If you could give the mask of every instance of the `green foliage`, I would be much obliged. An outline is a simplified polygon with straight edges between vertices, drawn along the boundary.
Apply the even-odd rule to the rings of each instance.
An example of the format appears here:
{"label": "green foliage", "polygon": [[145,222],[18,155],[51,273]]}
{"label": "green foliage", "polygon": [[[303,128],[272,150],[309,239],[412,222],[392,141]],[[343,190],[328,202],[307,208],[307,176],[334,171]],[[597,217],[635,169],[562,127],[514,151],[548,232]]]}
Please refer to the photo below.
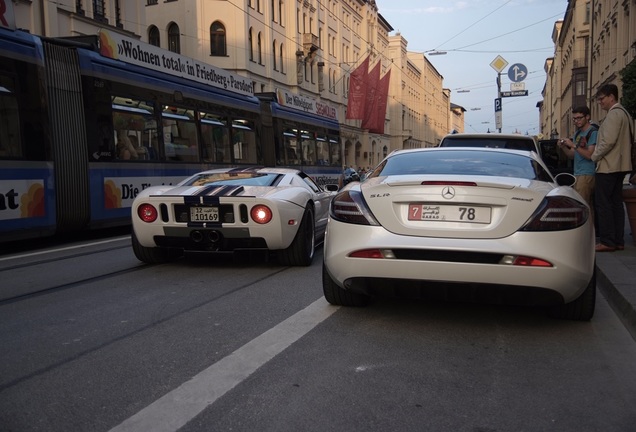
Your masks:
{"label": "green foliage", "polygon": [[632,118],[636,118],[636,59],[633,59],[620,73],[623,82],[621,103],[630,114]]}

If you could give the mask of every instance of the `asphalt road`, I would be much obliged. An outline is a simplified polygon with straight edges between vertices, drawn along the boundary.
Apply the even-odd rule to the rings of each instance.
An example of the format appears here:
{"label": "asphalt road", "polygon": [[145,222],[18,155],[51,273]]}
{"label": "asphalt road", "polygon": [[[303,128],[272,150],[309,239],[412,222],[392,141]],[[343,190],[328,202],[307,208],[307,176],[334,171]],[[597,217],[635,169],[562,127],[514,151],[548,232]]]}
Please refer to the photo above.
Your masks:
{"label": "asphalt road", "polygon": [[466,431],[636,431],[636,344],[600,294],[596,314],[590,323],[552,320],[541,309],[467,304],[429,303],[380,298],[367,308],[341,308],[328,305],[321,296],[321,252],[309,268],[282,267],[259,256],[235,260],[188,259],[164,265],[146,266],[135,259],[127,238],[94,240],[92,245],[72,244],[0,256],[0,431]]}

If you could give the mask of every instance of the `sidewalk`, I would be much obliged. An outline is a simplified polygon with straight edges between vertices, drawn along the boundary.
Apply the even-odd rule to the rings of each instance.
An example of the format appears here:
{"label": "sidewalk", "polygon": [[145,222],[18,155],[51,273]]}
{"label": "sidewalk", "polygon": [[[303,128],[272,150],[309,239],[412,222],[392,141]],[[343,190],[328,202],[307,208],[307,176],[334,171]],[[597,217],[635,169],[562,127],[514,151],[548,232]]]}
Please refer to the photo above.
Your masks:
{"label": "sidewalk", "polygon": [[597,253],[596,257],[597,269],[597,289],[607,300],[632,336],[636,341],[636,246],[633,240],[629,223],[626,215],[625,238],[625,250],[608,253]]}

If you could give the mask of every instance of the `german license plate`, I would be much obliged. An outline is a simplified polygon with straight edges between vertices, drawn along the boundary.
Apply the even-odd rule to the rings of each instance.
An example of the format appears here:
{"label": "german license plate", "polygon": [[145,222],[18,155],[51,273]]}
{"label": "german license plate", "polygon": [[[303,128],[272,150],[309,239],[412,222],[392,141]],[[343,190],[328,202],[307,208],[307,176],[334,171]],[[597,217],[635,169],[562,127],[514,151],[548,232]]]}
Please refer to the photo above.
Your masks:
{"label": "german license plate", "polygon": [[408,220],[417,221],[444,221],[470,223],[479,223],[486,224],[491,222],[491,207],[469,206],[413,204],[409,205]]}
{"label": "german license plate", "polygon": [[204,207],[199,206],[195,207],[190,207],[190,220],[193,222],[215,222],[219,221],[219,212],[218,207]]}

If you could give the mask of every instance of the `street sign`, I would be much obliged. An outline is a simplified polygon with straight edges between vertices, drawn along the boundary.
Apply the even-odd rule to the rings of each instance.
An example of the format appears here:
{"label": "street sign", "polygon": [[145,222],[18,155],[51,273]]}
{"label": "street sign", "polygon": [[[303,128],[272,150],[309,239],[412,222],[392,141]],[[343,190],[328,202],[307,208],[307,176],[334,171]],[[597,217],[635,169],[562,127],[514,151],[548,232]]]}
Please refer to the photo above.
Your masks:
{"label": "street sign", "polygon": [[502,128],[502,102],[501,98],[495,98],[494,100],[495,122],[495,126],[498,130]]}
{"label": "street sign", "polygon": [[525,87],[525,83],[521,82],[522,83],[510,83],[510,91],[522,91],[526,89]]}
{"label": "street sign", "polygon": [[490,63],[490,66],[494,69],[499,73],[508,65],[508,63],[504,58],[499,55]]}
{"label": "street sign", "polygon": [[523,90],[525,91],[510,91],[506,92],[506,91],[501,92],[501,97],[511,97],[524,96],[528,96],[528,90]]}
{"label": "street sign", "polygon": [[519,82],[523,81],[526,77],[528,73],[526,66],[517,62],[516,64],[512,65],[508,70],[508,75],[509,79],[513,82]]}

